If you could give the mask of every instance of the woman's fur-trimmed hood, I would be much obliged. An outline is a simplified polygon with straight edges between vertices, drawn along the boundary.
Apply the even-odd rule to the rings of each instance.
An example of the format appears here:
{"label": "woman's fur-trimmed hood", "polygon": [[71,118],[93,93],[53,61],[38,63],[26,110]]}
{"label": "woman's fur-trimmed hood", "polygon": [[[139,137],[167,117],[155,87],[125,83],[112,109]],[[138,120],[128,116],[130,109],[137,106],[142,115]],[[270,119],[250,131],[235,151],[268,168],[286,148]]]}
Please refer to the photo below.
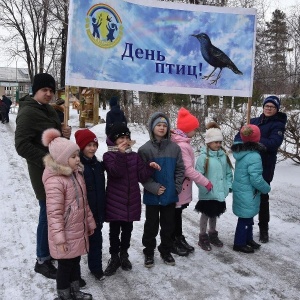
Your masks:
{"label": "woman's fur-trimmed hood", "polygon": [[[61,165],[54,161],[50,154],[47,154],[43,159],[45,167],[49,169],[53,175],[59,175],[68,176],[72,175],[73,171],[69,166]],[[84,166],[81,162],[79,165],[79,172],[83,173]]]}

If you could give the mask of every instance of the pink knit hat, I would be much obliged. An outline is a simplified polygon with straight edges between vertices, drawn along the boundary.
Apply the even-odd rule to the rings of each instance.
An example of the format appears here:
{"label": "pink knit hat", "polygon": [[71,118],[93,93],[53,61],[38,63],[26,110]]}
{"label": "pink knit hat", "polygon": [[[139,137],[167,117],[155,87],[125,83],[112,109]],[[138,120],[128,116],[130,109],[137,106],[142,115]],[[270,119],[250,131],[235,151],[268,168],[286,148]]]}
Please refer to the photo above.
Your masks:
{"label": "pink knit hat", "polygon": [[42,141],[43,145],[49,148],[49,149],[50,154],[54,160],[55,161],[59,164],[66,165],[68,165],[68,161],[71,156],[75,151],[79,151],[79,146],[75,143],[65,138],[61,137],[61,133],[56,129],[52,128],[44,131],[42,137]]}
{"label": "pink knit hat", "polygon": [[260,140],[261,135],[260,130],[258,126],[252,124],[248,124],[248,125],[243,126],[240,131],[240,135],[243,142],[259,142]]}

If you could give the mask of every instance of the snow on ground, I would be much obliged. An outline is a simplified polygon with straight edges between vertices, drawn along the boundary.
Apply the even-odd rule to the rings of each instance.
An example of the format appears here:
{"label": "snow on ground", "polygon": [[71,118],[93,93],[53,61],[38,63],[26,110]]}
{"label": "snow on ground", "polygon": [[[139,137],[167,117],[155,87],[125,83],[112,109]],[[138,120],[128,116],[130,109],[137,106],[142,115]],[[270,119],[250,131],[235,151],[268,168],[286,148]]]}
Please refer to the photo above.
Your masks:
{"label": "snow on ground", "polygon": [[[129,299],[133,300],[152,299],[162,300],[177,299],[185,300],[208,299],[242,299],[246,300],[271,299],[300,299],[300,228],[299,173],[300,167],[287,160],[277,165],[270,198],[271,217],[270,228],[270,243],[264,244],[255,254],[245,254],[234,252],[232,246],[237,218],[233,215],[231,207],[231,195],[227,199],[227,211],[218,220],[219,237],[224,241],[224,248],[215,248],[210,252],[205,252],[197,246],[199,230],[199,215],[193,210],[197,199],[197,187],[194,185],[194,198],[192,203],[184,212],[184,232],[188,241],[196,248],[195,253],[185,257],[174,256],[176,260],[176,266],[168,266],[163,263],[157,251],[155,255],[155,266],[149,270],[144,267],[141,241],[144,221],[144,206],[141,221],[135,222],[129,254],[133,265],[133,270],[128,272],[119,269],[116,274],[100,282],[96,281],[88,271],[86,255],[82,257],[82,274],[87,283],[86,291],[91,292],[96,300],[110,300]],[[35,237],[38,214],[38,204],[31,187],[25,160],[18,156],[14,147],[14,134],[16,113],[11,113],[11,123],[0,126],[0,151],[1,163],[0,180],[1,184],[0,195],[1,208],[0,213],[0,299],[7,300],[51,300],[55,298],[55,280],[47,279],[33,270],[35,262]],[[131,124],[130,128],[132,132],[132,136],[137,142],[134,146],[134,151],[148,140],[148,134],[143,127]],[[105,123],[90,128],[99,138],[98,158],[101,159],[106,149],[104,129]],[[103,268],[105,268],[109,257],[108,224],[105,224],[103,230]],[[77,111],[70,109],[70,124],[74,134],[79,125]],[[258,240],[257,217],[254,228],[254,239]],[[101,111],[101,116],[105,117],[105,111]]]}

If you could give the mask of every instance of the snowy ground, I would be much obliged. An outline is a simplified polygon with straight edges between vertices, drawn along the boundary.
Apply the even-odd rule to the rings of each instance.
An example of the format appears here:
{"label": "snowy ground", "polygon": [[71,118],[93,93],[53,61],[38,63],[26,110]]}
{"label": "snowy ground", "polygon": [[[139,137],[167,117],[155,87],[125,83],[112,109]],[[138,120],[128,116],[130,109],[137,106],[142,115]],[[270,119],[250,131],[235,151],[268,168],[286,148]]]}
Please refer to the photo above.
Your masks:
{"label": "snowy ground", "polygon": [[[199,216],[193,209],[197,199],[197,189],[194,185],[194,201],[184,212],[184,231],[188,241],[196,247],[195,253],[183,258],[175,256],[177,266],[166,266],[156,251],[155,258],[155,266],[147,270],[143,265],[143,260],[141,239],[143,229],[144,211],[140,222],[135,222],[132,238],[132,245],[129,252],[133,267],[132,271],[126,272],[120,269],[115,275],[97,283],[88,271],[86,257],[82,257],[82,273],[87,282],[86,291],[91,292],[94,298],[111,300],[126,299],[138,300],[147,299],[167,300],[172,299],[190,300],[203,299],[239,299],[251,300],[262,299],[300,299],[300,222],[299,175],[300,167],[288,161],[278,164],[270,196],[271,217],[270,228],[270,243],[262,245],[261,249],[254,254],[244,254],[233,252],[232,247],[237,218],[233,214],[231,208],[231,195],[227,200],[227,211],[218,221],[219,234],[224,243],[223,249],[215,248],[210,252],[205,252],[197,246]],[[0,126],[0,151],[1,163],[0,180],[1,184],[0,195],[1,206],[0,213],[0,299],[7,300],[26,299],[30,300],[55,299],[55,280],[47,279],[33,270],[35,261],[35,235],[38,216],[38,206],[29,179],[26,162],[17,155],[14,147],[15,113],[11,113],[11,123]],[[98,136],[100,145],[97,154],[100,160],[106,150],[104,130],[105,123],[90,128]],[[131,125],[132,139],[136,139],[135,151],[148,139],[148,134],[138,126]],[[108,225],[105,223],[103,231],[104,242],[103,255],[103,265],[104,269],[109,258],[108,249]],[[70,109],[70,124],[73,128],[73,135],[79,125],[77,112]],[[258,240],[257,218],[254,227],[255,240]],[[100,114],[105,117],[105,111]]]}

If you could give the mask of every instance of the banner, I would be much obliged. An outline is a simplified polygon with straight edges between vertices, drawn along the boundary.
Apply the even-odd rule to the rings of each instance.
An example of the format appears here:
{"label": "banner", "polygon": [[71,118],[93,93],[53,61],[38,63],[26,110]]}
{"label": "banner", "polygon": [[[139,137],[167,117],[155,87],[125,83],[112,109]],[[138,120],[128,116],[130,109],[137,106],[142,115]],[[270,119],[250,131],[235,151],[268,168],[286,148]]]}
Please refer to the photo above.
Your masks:
{"label": "banner", "polygon": [[66,72],[66,85],[100,88],[132,90],[167,93],[252,97],[256,27],[256,9],[231,8],[197,5],[180,4],[172,2],[152,1],[147,0],[131,1],[111,0],[107,1],[81,0],[70,0]]}

